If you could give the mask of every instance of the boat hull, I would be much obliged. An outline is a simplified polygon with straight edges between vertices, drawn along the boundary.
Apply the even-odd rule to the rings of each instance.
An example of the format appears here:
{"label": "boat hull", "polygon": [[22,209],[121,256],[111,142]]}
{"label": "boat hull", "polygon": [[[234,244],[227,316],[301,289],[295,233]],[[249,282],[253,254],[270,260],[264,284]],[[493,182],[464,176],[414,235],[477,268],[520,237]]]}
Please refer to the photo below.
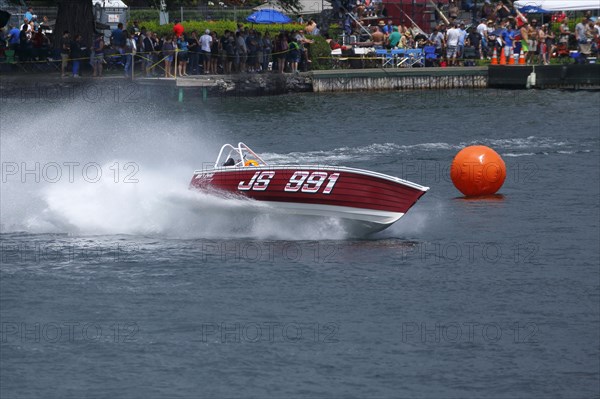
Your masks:
{"label": "boat hull", "polygon": [[238,195],[266,203],[287,213],[337,218],[361,230],[372,232],[384,229],[402,217],[429,188],[394,177],[359,169],[340,167],[301,166],[222,168],[195,172],[190,185],[194,188],[202,190],[211,190]]}

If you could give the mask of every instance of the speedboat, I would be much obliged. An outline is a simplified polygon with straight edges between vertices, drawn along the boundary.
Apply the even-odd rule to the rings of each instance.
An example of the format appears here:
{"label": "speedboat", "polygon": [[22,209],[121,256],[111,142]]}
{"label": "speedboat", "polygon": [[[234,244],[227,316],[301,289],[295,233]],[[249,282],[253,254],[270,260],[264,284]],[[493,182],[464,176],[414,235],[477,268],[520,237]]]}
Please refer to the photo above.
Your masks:
{"label": "speedboat", "polygon": [[202,170],[196,170],[190,184],[191,188],[231,197],[239,196],[266,203],[271,207],[289,214],[334,218],[339,220],[352,231],[369,234],[385,229],[400,219],[429,188],[395,177],[371,171],[347,167],[312,165],[270,165],[241,141],[236,147],[230,144],[223,145],[213,166]]}

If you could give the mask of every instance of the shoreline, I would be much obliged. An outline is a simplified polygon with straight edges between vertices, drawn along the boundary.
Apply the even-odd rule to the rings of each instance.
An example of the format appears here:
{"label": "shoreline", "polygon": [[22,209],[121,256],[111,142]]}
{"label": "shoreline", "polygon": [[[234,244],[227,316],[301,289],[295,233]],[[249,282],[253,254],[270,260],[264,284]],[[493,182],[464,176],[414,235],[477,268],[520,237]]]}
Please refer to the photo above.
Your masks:
{"label": "shoreline", "polygon": [[0,76],[0,98],[5,99],[17,97],[62,98],[73,96],[78,89],[86,88],[86,97],[93,98],[99,96],[98,89],[106,87],[108,92],[117,88],[125,94],[128,87],[130,91],[145,92],[150,97],[156,96],[155,90],[160,94],[177,97],[181,102],[186,95],[200,96],[204,99],[217,96],[241,96],[248,97],[297,93],[318,93],[468,89],[526,89],[529,75],[535,70],[536,79],[533,88],[539,89],[556,88],[580,90],[600,90],[600,64],[577,65],[576,64],[542,66],[489,66],[479,67],[342,69],[304,72],[293,74],[264,73],[227,75],[197,75],[178,78],[146,77],[127,79],[121,73],[108,75],[98,78],[87,76],[77,78],[69,77],[61,78],[59,72],[45,73],[18,73]]}

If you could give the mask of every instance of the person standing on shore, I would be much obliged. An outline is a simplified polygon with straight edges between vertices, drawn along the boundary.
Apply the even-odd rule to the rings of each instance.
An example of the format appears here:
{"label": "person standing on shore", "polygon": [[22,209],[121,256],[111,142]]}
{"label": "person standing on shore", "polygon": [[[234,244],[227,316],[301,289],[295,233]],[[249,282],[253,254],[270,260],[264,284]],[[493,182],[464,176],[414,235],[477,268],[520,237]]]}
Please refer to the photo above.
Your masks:
{"label": "person standing on shore", "polygon": [[232,36],[234,33],[228,30],[225,30],[224,34],[221,39],[221,43],[223,50],[224,57],[223,66],[225,74],[232,74],[232,67],[235,57],[235,46],[234,39]]}
{"label": "person standing on shore", "polygon": [[[536,64],[536,57],[539,53],[539,47],[538,33],[537,20],[533,19],[528,26],[528,39],[527,41],[529,52],[528,56],[526,56],[527,62],[529,64]],[[520,41],[523,43],[523,40]]]}
{"label": "person standing on shore", "polygon": [[245,39],[242,32],[236,32],[236,51],[239,58],[238,68],[238,72],[242,73],[246,73],[246,65],[248,50]]}
{"label": "person standing on shore", "polygon": [[164,57],[165,63],[165,78],[174,77],[171,72],[171,66],[173,62],[174,58],[174,54],[175,46],[173,42],[173,35],[167,35],[162,45],[162,53]]}
{"label": "person standing on shore", "polygon": [[264,58],[263,49],[263,40],[262,36],[260,32],[256,31],[256,56],[254,68],[255,72],[261,72],[263,63],[263,56]]}
{"label": "person standing on shore", "polygon": [[461,23],[458,30],[459,30],[459,37],[457,49],[457,57],[461,59],[463,58],[465,43],[465,41],[467,34],[466,28],[464,23]]}
{"label": "person standing on shore", "polygon": [[188,38],[189,57],[190,69],[190,74],[194,75],[199,73],[199,65],[200,49],[200,45],[196,30],[191,31],[191,37]]}
{"label": "person standing on shore", "polygon": [[69,31],[64,31],[61,40],[61,76],[63,79],[66,75],[66,72],[69,60],[70,50],[70,35]]}
{"label": "person standing on shore", "polygon": [[506,57],[508,59],[513,56],[515,49],[515,44],[514,40],[515,36],[515,31],[513,31],[511,24],[507,23],[506,28],[502,32],[502,41],[504,49],[504,54]]}
{"label": "person standing on shore", "polygon": [[92,77],[102,77],[104,57],[104,35],[99,33],[94,41],[93,46],[94,53],[92,61],[93,73]]}
{"label": "person standing on shore", "polygon": [[125,30],[123,33],[125,40],[125,44],[123,49],[125,57],[126,63],[125,61],[124,73],[126,78],[132,78],[132,76],[134,65],[134,57],[137,49],[136,46],[136,40],[130,36],[129,32]]}
{"label": "person standing on shore", "polygon": [[546,41],[547,37],[546,33],[547,29],[546,25],[542,25],[542,26],[538,31],[537,35],[539,52],[539,61],[545,65],[548,65],[548,50]]}
{"label": "person standing on shore", "polygon": [[458,47],[460,32],[456,24],[453,24],[451,28],[447,31],[446,35],[447,51],[446,56],[448,61],[448,65],[452,66],[455,64],[458,51]]}
{"label": "person standing on shore", "polygon": [[203,63],[203,68],[204,74],[208,74],[212,71],[210,69],[211,51],[212,37],[210,34],[210,30],[206,29],[204,33],[200,38],[200,46],[202,55]]}
{"label": "person standing on shore", "polygon": [[436,27],[430,36],[430,42],[432,42],[435,48],[435,51],[437,55],[441,58],[443,55],[443,49],[445,42],[444,38],[444,34],[440,31],[440,28]]}
{"label": "person standing on shore", "polygon": [[485,19],[482,19],[480,23],[476,28],[477,32],[481,37],[481,51],[480,58],[483,59],[483,58],[488,56],[488,31],[486,21]]}
{"label": "person standing on shore", "polygon": [[153,33],[148,30],[146,36],[143,41],[143,49],[145,53],[145,58],[144,62],[145,68],[145,76],[154,76],[153,67],[156,59],[155,52],[156,51],[153,39]]}
{"label": "person standing on shore", "polygon": [[81,60],[82,56],[83,58],[83,53],[81,47],[81,41],[82,37],[79,34],[75,36],[74,41],[71,42],[70,47],[70,54],[72,61],[73,68],[72,72],[74,78],[80,78],[79,71]]}
{"label": "person standing on shore", "polygon": [[116,28],[112,31],[111,36],[111,45],[121,53],[119,54],[123,54],[123,48],[125,44],[125,40],[123,28],[123,24],[119,23]]}
{"label": "person standing on shore", "polygon": [[575,26],[575,32],[576,38],[578,45],[578,52],[585,54],[590,54],[591,45],[589,43],[588,38],[586,33],[588,21],[587,17],[584,16],[580,22]]}
{"label": "person standing on shore", "polygon": [[16,26],[14,27],[9,26],[8,40],[9,42],[9,49],[18,53],[18,49],[20,40],[20,31]]}
{"label": "person standing on shore", "polygon": [[268,67],[270,59],[273,46],[273,45],[269,31],[266,31],[264,35],[262,40],[263,42],[263,51],[262,70],[266,72],[268,69]]}
{"label": "person standing on shore", "polygon": [[31,42],[29,33],[27,27],[30,25],[23,25],[22,29],[19,35],[19,62],[25,62],[30,60],[31,52]]}
{"label": "person standing on shore", "polygon": [[482,40],[481,34],[480,34],[476,28],[476,27],[472,26],[469,30],[469,32],[466,39],[466,45],[473,47],[481,59],[483,59]]}
{"label": "person standing on shore", "polygon": [[529,46],[530,42],[529,33],[530,27],[528,22],[525,22],[520,29],[521,41],[521,50],[526,60],[527,59],[528,61]]}
{"label": "person standing on shore", "polygon": [[286,56],[289,48],[287,38],[284,33],[280,33],[276,42],[275,48],[276,56],[278,63],[278,72],[283,74],[285,69],[286,63]]}
{"label": "person standing on shore", "polygon": [[295,36],[294,31],[290,37],[288,58],[289,63],[290,61],[291,73],[298,73],[298,65],[300,61],[301,55],[301,51],[300,46]]}
{"label": "person standing on shore", "polygon": [[187,72],[188,52],[188,42],[186,37],[183,35],[178,38],[177,43],[177,47],[179,51],[177,62],[178,63],[177,67],[179,72],[179,76],[188,76]]}
{"label": "person standing on shore", "polygon": [[568,24],[568,17],[565,16],[565,17],[562,22],[559,29],[560,30],[559,43],[564,45],[568,47],[569,46],[570,36],[572,35]]}
{"label": "person standing on shore", "polygon": [[211,31],[211,36],[212,40],[211,45],[211,52],[210,69],[213,74],[218,74],[218,66],[220,55],[222,51],[222,47],[218,37],[215,31]]}

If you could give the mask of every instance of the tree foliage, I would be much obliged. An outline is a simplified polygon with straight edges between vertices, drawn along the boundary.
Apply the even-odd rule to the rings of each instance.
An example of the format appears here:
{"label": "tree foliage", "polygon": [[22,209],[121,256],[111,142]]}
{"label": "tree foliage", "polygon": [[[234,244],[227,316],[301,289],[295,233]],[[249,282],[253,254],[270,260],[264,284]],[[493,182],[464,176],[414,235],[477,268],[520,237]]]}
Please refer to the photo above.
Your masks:
{"label": "tree foliage", "polygon": [[54,30],[54,47],[60,48],[60,38],[64,31],[69,31],[72,39],[78,34],[82,35],[82,43],[88,47],[91,45],[95,31],[95,26],[93,10],[93,6],[91,1],[72,0],[59,0],[56,23]]}

